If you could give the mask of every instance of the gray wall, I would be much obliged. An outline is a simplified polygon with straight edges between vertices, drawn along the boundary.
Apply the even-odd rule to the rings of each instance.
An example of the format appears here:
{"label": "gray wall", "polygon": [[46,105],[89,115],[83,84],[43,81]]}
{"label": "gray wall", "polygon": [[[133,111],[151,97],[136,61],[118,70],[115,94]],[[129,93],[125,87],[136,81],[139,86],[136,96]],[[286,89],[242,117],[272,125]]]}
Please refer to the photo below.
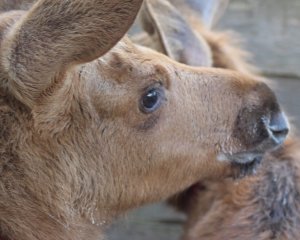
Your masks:
{"label": "gray wall", "polygon": [[266,73],[287,76],[300,76],[300,0],[232,0],[228,9],[220,24],[220,28],[233,29],[240,33],[246,41],[247,49],[254,54],[254,63],[258,66]]}

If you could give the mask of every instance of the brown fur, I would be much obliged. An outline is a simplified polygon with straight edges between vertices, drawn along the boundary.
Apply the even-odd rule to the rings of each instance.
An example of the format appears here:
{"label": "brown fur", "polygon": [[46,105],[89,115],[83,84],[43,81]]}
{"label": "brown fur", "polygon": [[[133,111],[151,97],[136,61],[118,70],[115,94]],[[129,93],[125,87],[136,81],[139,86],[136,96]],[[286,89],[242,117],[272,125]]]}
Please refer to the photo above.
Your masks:
{"label": "brown fur", "polygon": [[[142,2],[138,0],[117,1],[79,0],[68,1],[54,0],[40,0],[28,11],[11,11],[0,14],[0,158],[0,237],[11,240],[60,239],[100,239],[106,225],[116,216],[142,204],[162,199],[184,189],[198,180],[232,175],[232,161],[211,161],[220,153],[232,156],[240,152],[250,152],[260,146],[246,144],[238,137],[233,136],[236,120],[241,110],[250,106],[254,109],[264,107],[263,115],[270,115],[273,110],[262,96],[266,91],[273,95],[270,89],[257,80],[231,71],[189,67],[178,63],[152,50],[134,45],[124,35],[132,23]],[[146,114],[140,110],[141,97],[152,87],[157,86],[165,92],[161,107],[152,113]],[[245,128],[243,137],[256,138],[259,134]],[[252,119],[251,124],[256,124],[257,119]],[[270,140],[262,138],[261,143]],[[274,98],[272,104],[278,105]],[[231,110],[224,113],[224,108]]]}
{"label": "brown fur", "polygon": [[[187,214],[188,219],[185,227],[184,240],[221,240],[225,239],[236,240],[267,240],[274,239],[287,240],[300,239],[300,150],[300,140],[290,138],[285,144],[275,151],[265,155],[263,163],[256,174],[239,180],[227,179],[223,181],[202,181],[194,185],[183,192],[170,199],[170,203]],[[212,54],[213,66],[219,68],[233,69],[248,75],[256,75],[252,68],[244,58],[244,51],[236,45],[232,36],[207,29],[199,20],[199,16],[196,17],[191,9],[185,9],[184,13],[189,23],[188,28],[192,27],[209,44]],[[172,18],[172,15],[164,14],[164,21],[168,22],[168,17]],[[182,7],[185,3],[179,0],[174,2]],[[157,46],[166,43],[156,42]],[[148,36],[149,43],[154,40]]]}

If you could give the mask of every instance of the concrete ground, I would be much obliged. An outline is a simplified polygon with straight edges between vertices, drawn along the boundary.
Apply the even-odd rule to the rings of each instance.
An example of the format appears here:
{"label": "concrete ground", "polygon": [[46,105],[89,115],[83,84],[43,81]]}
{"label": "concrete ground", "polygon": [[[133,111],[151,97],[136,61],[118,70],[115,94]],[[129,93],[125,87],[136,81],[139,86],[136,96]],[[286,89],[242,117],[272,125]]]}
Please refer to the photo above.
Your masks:
{"label": "concrete ground", "polygon": [[[274,88],[285,110],[290,117],[290,121],[294,127],[300,129],[300,40],[300,0],[232,0],[227,13],[222,20],[219,28],[226,29],[233,29],[240,33],[245,40],[245,46],[253,55],[253,62],[257,66],[265,73],[269,76],[274,84]],[[151,205],[136,210],[119,220],[108,232],[108,239],[113,240],[174,240],[179,239],[182,231],[181,227],[184,217],[163,205],[163,203]]]}

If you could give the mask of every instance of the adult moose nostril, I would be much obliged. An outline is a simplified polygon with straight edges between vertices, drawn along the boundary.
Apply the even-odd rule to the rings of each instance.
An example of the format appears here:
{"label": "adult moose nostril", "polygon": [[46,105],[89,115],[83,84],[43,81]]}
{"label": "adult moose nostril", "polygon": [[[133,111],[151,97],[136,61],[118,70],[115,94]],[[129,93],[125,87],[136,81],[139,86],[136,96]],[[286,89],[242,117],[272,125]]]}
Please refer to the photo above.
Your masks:
{"label": "adult moose nostril", "polygon": [[288,121],[284,113],[280,112],[276,112],[278,113],[272,114],[268,128],[269,128],[270,132],[271,135],[276,142],[278,144],[282,144],[286,138],[288,134],[289,130],[289,126]]}

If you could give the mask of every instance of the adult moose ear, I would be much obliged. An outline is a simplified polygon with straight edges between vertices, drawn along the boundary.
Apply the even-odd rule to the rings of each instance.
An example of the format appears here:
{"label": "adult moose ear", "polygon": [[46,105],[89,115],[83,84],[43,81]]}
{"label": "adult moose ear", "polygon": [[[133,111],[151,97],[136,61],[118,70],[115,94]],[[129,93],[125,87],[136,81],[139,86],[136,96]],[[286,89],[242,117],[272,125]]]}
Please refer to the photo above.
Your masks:
{"label": "adult moose ear", "polygon": [[154,41],[159,43],[160,45],[157,50],[162,50],[166,55],[179,62],[194,66],[212,66],[212,61],[211,52],[205,40],[201,36],[197,35],[181,15],[179,11],[166,0],[145,0],[140,16],[142,25],[144,29]]}
{"label": "adult moose ear", "polygon": [[132,24],[142,3],[142,0],[111,0],[107,1],[95,0],[74,0],[70,1],[54,0],[39,0],[32,7],[14,26],[4,38],[1,45],[2,64],[9,80],[8,84],[10,89],[17,98],[30,107],[34,106],[37,100],[45,90],[50,88],[52,84],[62,78],[67,69],[77,64],[89,62],[101,56],[111,49],[124,35]]}
{"label": "adult moose ear", "polygon": [[170,0],[171,3],[178,9],[179,9],[183,16],[192,21],[199,21],[207,27],[212,28],[217,22],[224,13],[228,5],[229,1],[230,0]]}

